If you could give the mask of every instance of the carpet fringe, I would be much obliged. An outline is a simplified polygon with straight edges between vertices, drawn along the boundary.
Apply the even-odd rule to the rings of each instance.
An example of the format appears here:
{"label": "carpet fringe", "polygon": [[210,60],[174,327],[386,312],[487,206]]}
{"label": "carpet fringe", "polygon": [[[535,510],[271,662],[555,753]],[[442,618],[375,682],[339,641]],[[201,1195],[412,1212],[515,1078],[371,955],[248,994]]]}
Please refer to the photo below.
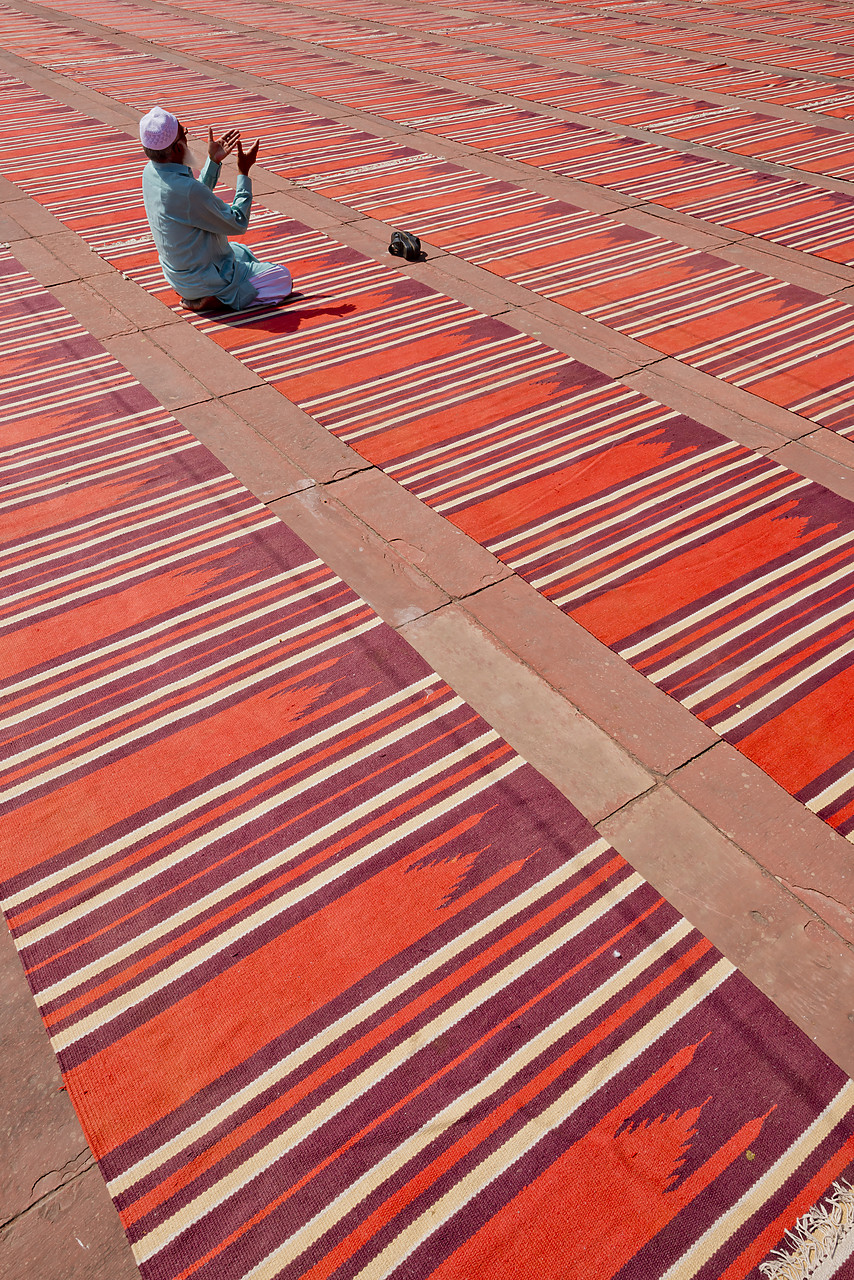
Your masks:
{"label": "carpet fringe", "polygon": [[799,1219],[793,1230],[787,1230],[785,1236],[790,1248],[774,1250],[769,1259],[759,1265],[759,1271],[769,1280],[809,1280],[819,1266],[834,1255],[840,1243],[854,1227],[854,1185],[844,1180],[834,1182],[832,1190],[824,1202],[820,1202]]}

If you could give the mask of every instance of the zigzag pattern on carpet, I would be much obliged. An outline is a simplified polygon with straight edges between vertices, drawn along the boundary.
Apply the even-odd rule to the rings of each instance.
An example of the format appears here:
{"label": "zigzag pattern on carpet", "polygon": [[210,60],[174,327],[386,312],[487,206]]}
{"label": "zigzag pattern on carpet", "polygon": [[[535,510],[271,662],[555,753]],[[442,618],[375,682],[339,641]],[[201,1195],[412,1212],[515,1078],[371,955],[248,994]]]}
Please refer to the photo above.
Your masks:
{"label": "zigzag pattern on carpet", "polygon": [[[261,210],[247,239],[263,257],[288,259],[309,299],[282,312],[248,314],[225,322],[195,319],[200,328],[359,452],[488,548],[844,834],[854,833],[854,743],[836,710],[850,695],[854,633],[851,503],[573,360],[304,227]],[[167,296],[138,203],[139,149],[126,137],[8,81],[4,94],[19,131],[7,116],[4,170],[109,260],[155,293]],[[78,145],[96,144],[104,167],[92,173],[84,196],[69,196],[64,156],[52,167],[46,158],[71,130]]]}
{"label": "zigzag pattern on carpet", "polygon": [[[3,702],[2,903],[40,1010],[145,1280],[254,1276],[466,1280],[513,1260],[516,1276],[617,1276],[630,1266],[649,1276],[745,1277],[854,1159],[854,1086],[640,877],[312,553],[261,505],[5,252],[0,253],[0,348],[4,358],[1,535],[6,586],[0,618]],[[620,1229],[603,1232],[593,1199]]]}

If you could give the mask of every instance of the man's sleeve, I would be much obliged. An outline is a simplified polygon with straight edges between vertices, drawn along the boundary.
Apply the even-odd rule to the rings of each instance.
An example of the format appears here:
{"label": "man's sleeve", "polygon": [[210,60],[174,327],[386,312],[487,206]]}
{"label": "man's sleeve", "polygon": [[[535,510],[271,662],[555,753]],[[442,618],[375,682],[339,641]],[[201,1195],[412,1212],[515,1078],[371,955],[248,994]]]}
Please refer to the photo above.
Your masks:
{"label": "man's sleeve", "polygon": [[190,188],[188,218],[190,224],[218,234],[241,233],[248,228],[252,198],[251,182],[248,176],[239,174],[237,178],[235,199],[230,206],[212,192],[208,186],[199,181],[193,182]]}
{"label": "man's sleeve", "polygon": [[199,181],[213,191],[220,175],[221,169],[221,165],[208,157],[199,175]]}

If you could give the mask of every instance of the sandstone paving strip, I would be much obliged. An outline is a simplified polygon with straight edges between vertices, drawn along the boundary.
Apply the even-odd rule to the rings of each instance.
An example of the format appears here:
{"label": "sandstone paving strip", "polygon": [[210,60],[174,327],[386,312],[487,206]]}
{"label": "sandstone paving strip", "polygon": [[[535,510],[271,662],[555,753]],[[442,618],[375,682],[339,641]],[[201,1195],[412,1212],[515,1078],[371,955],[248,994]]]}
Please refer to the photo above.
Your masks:
{"label": "sandstone paving strip", "polygon": [[[262,209],[248,240],[264,254],[289,260],[307,289],[306,301],[276,313],[255,312],[220,323],[197,317],[196,326],[311,414],[316,420],[484,545],[745,753],[845,835],[852,831],[852,750],[835,710],[850,681],[851,504],[787,470],[558,353],[306,228]],[[113,155],[80,202],[69,198],[63,166],[17,162],[11,131],[6,170],[106,257],[156,293],[165,293],[144,229],[141,210],[119,227],[109,200],[126,205],[140,165],[134,141],[10,83],[28,147],[36,136],[27,112],[33,109],[60,148],[69,129],[80,144],[89,128],[103,156]],[[805,753],[799,730],[806,715],[822,726]]]}
{"label": "sandstone paving strip", "polygon": [[[2,904],[61,1068],[145,1278],[176,1280],[189,1274],[477,1277],[497,1248],[569,1274],[615,1276],[625,1264],[652,1276],[747,1276],[854,1160],[854,1089],[842,1074],[4,252],[0,255],[0,339],[7,378],[0,389],[4,425]],[[626,1230],[603,1239],[587,1198],[618,1193],[631,1207]],[[565,1272],[569,1241],[585,1243],[576,1272]]]}

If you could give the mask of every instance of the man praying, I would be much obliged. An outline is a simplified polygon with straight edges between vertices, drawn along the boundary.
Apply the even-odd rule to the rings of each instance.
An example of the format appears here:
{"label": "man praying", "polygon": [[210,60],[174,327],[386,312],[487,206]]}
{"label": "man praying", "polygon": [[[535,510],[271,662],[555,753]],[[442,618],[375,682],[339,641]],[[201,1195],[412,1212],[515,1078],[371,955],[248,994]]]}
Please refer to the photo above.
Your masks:
{"label": "man praying", "polygon": [[[243,234],[248,228],[252,198],[250,171],[258,156],[259,140],[244,151],[237,129],[230,129],[217,140],[209,128],[207,158],[197,180],[192,171],[200,166],[189,145],[186,131],[176,116],[156,105],[140,121],[140,140],[149,162],[143,172],[142,187],[144,204],[164,276],[187,309],[196,312],[215,307],[237,310],[281,302],[292,293],[292,277],[287,267],[260,262],[245,245],[229,242],[228,234]],[[212,191],[219,177],[222,162],[236,147],[238,173],[234,202],[229,206]]]}

